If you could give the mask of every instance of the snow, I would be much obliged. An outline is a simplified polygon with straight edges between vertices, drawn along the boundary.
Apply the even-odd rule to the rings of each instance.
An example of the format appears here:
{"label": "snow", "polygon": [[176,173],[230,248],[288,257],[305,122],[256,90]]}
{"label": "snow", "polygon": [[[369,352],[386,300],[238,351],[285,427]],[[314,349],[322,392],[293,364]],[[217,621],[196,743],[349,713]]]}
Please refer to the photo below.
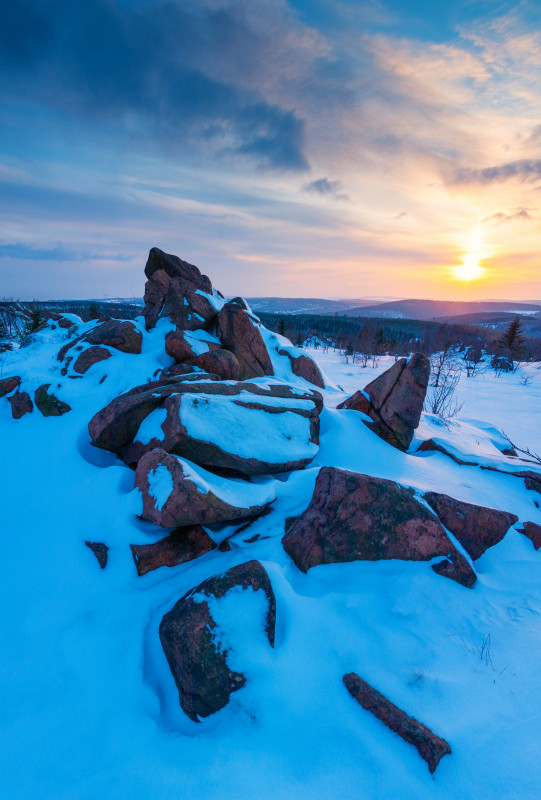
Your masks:
{"label": "snow", "polygon": [[[440,453],[401,453],[375,437],[354,411],[336,411],[336,405],[394,362],[384,358],[375,369],[344,363],[338,353],[311,351],[330,378],[325,397],[320,450],[309,469],[247,484],[222,478],[188,464],[202,481],[245,498],[252,488],[277,495],[271,512],[243,531],[240,524],[208,529],[217,542],[229,536],[230,552],[213,551],[187,564],[138,577],[128,544],[156,541],[165,531],[138,518],[140,499],[131,470],[110,454],[90,446],[87,428],[90,417],[120,392],[151,379],[157,369],[170,363],[162,346],[168,322],[147,333],[140,319],[144,351],[138,356],[116,352],[78,381],[61,376],[56,354],[69,337],[60,329],[38,333],[29,347],[2,355],[1,376],[21,375],[26,392],[48,382],[74,410],[59,418],[43,418],[38,410],[13,422],[8,401],[0,398],[2,538],[0,701],[2,795],[9,799],[152,800],[253,800],[454,800],[458,797],[492,800],[537,800],[541,795],[541,743],[538,707],[541,694],[541,608],[540,557],[529,540],[514,530],[475,563],[480,579],[471,591],[435,574],[426,563],[389,561],[326,565],[301,574],[280,546],[286,518],[300,514],[308,504],[320,465],[335,465],[396,480],[422,491],[430,489],[516,513],[521,519],[541,523],[540,498],[517,477],[459,465]],[[210,576],[251,559],[258,559],[268,572],[277,600],[276,648],[271,649],[261,628],[263,593],[229,595],[212,605],[230,665],[246,674],[247,682],[224,709],[197,725],[185,716],[158,637],[159,621],[181,596]],[[479,441],[483,459],[498,458],[498,429],[504,429],[516,442],[541,452],[541,370],[530,364],[515,374],[462,378],[457,393],[464,406],[454,425],[439,434],[460,449]],[[342,684],[343,673],[355,671],[395,703],[449,741],[453,751],[431,776],[417,752],[352,700]],[[84,540],[107,542],[110,548],[108,566],[103,572]],[[420,429],[432,432],[439,426],[426,414]]]}
{"label": "snow", "polygon": [[244,508],[262,505],[273,502],[276,496],[274,478],[263,478],[248,484],[244,479],[227,478],[221,477],[186,459],[176,457],[182,468],[185,478],[195,484],[200,494],[212,493],[225,502],[233,506]]}
{"label": "snow", "polygon": [[167,466],[160,464],[148,473],[149,494],[153,497],[155,501],[154,505],[157,510],[161,511],[169,498],[174,488],[172,476]]}
{"label": "snow", "polygon": [[196,356],[209,352],[209,343],[217,344],[221,347],[219,339],[203,329],[197,329],[193,331],[184,331],[183,334],[184,338],[188,343]]}
{"label": "snow", "polygon": [[163,408],[159,408],[150,413],[143,421],[140,426],[134,440],[143,444],[148,444],[151,440],[155,439],[159,441],[163,441],[164,433],[162,426],[167,417],[167,410]]}

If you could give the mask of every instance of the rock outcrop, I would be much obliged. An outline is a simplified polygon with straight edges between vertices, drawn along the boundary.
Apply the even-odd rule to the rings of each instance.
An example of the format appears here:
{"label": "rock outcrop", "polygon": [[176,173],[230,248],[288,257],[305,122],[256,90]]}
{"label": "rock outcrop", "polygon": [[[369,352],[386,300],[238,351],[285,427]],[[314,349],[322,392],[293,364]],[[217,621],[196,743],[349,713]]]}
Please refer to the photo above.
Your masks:
{"label": "rock outcrop", "polygon": [[71,407],[66,403],[58,399],[54,393],[49,392],[50,384],[44,384],[36,390],[34,399],[36,407],[38,408],[44,417],[61,416],[71,410]]}
{"label": "rock outcrop", "polygon": [[221,380],[236,381],[240,379],[240,365],[235,355],[230,351],[223,349],[215,349],[189,360],[188,364],[200,368],[209,373],[218,375]]}
{"label": "rock outcrop", "polygon": [[[427,561],[439,556],[451,557],[450,564],[458,564],[464,570],[463,559],[449,539],[440,523],[425,507],[414,498],[412,491],[392,481],[324,466],[319,472],[310,504],[303,514],[292,522],[282,541],[284,548],[301,571],[306,572],[312,567],[323,564],[342,563],[361,560],[400,559],[404,560]],[[458,571],[447,576],[464,584]]]}
{"label": "rock outcrop", "polygon": [[276,497],[272,488],[263,485],[220,479],[201,468],[195,469],[193,465],[160,449],[156,448],[143,456],[137,465],[135,485],[141,492],[143,500],[142,518],[164,527],[176,527],[226,522],[260,515]]}
{"label": "rock outcrop", "polygon": [[364,392],[357,392],[337,407],[341,409],[349,409],[361,411],[371,417],[372,423],[365,422],[381,438],[401,450],[406,451],[413,439],[414,431],[419,423],[430,375],[430,363],[428,358],[420,353],[415,353],[408,359],[403,358],[365,387]]}
{"label": "rock outcrop", "polygon": [[518,522],[518,517],[513,514],[486,507],[463,502],[444,494],[430,492],[423,495],[426,501],[435,512],[443,524],[458,540],[474,561],[478,559],[488,548],[493,546],[502,540],[511,526]]}
{"label": "rock outcrop", "polygon": [[151,248],[145,269],[146,281],[144,298],[145,306],[143,311],[147,330],[153,328],[160,317],[168,317],[179,329],[188,330],[203,328],[215,316],[222,301],[213,295],[212,285],[208,277],[202,274],[197,267],[188,263],[173,255],[167,254],[157,248]]}
{"label": "rock outcrop", "polygon": [[419,754],[426,762],[431,773],[435,771],[442,757],[451,753],[451,748],[445,740],[435,735],[431,730],[396,706],[384,696],[353,672],[343,676],[343,682],[351,696],[365,709],[369,711],[387,726],[391,730],[399,735],[402,739],[416,748]]}
{"label": "rock outcrop", "polygon": [[235,298],[225,304],[218,315],[217,322],[217,334],[224,347],[233,352],[238,361],[240,370],[240,379],[242,380],[274,374],[272,363],[257,320],[251,313],[241,298]]}
{"label": "rock outcrop", "polygon": [[250,603],[253,592],[262,591],[266,594],[267,608],[265,631],[270,645],[274,646],[276,611],[276,602],[269,576],[258,561],[250,561],[205,581],[182,597],[163,618],[159,630],[160,640],[179,692],[180,705],[189,718],[196,722],[226,706],[232,693],[243,687],[246,682],[245,676],[230,669],[227,663],[226,652],[216,639],[217,627],[210,610],[208,600],[221,598],[232,590],[254,590],[244,594],[245,603]]}
{"label": "rock outcrop", "polygon": [[196,525],[189,527],[179,528],[159,541],[150,544],[136,545],[130,545],[138,575],[142,576],[163,566],[172,567],[195,559],[216,548],[216,544],[201,526]]}
{"label": "rock outcrop", "polygon": [[58,361],[63,360],[71,348],[78,344],[87,343],[94,346],[108,346],[125,353],[134,354],[140,354],[142,345],[142,335],[133,322],[108,319],[86,333],[69,342],[61,348],[57,356]]}
{"label": "rock outcrop", "polygon": [[205,353],[221,348],[220,343],[213,341],[209,335],[207,339],[196,338],[187,331],[179,330],[169,331],[165,338],[165,350],[166,354],[173,358],[179,363],[181,363]]}

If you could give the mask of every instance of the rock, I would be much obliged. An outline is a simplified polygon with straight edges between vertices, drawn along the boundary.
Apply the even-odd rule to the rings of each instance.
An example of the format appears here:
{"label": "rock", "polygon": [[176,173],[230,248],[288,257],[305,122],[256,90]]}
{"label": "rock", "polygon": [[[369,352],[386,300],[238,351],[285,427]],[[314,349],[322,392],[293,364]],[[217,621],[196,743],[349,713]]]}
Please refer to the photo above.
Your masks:
{"label": "rock", "polygon": [[168,317],[180,329],[195,329],[202,328],[217,315],[217,306],[222,304],[213,294],[212,285],[208,277],[201,274],[198,268],[173,255],[167,254],[157,248],[151,248],[145,269],[147,279],[144,298],[145,306],[143,311],[147,330],[153,328],[160,317]]}
{"label": "rock", "polygon": [[[195,375],[201,376],[204,375],[208,378],[208,374],[204,372],[201,368],[184,363],[176,364],[174,364],[165,368],[159,372],[159,379],[176,376]],[[215,375],[214,378],[219,381],[219,376]]]}
{"label": "rock", "polygon": [[306,572],[312,567],[322,564],[342,563],[360,560],[400,559],[405,560],[426,561],[438,556],[452,557],[453,561],[460,556],[437,519],[414,498],[412,491],[392,481],[325,466],[319,472],[311,501],[306,511],[293,522],[282,540],[284,548],[301,571]]}
{"label": "rock", "polygon": [[433,571],[439,575],[449,578],[462,585],[466,588],[472,588],[476,581],[477,577],[475,572],[465,557],[457,551],[442,561],[432,565]]}
{"label": "rock", "polygon": [[260,515],[275,498],[274,490],[267,486],[217,478],[202,468],[194,469],[194,466],[157,448],[143,455],[137,466],[135,484],[141,492],[143,500],[143,509],[141,517],[163,527],[178,527],[198,524],[203,525],[230,521]]}
{"label": "rock", "polygon": [[108,559],[108,555],[109,547],[105,544],[101,542],[95,542],[85,541],[85,545],[93,552],[101,568],[105,569]]}
{"label": "rock", "polygon": [[367,415],[369,414],[370,408],[370,399],[364,390],[359,390],[337,406],[338,409],[354,410],[359,411]]}
{"label": "rock", "polygon": [[56,416],[60,416],[70,411],[71,407],[66,403],[58,399],[53,393],[49,393],[50,384],[46,384],[41,386],[36,390],[34,400],[37,407],[44,417]]}
{"label": "rock", "polygon": [[440,452],[447,456],[460,465],[478,466],[478,462],[472,461],[466,461],[459,458],[444,447],[441,443],[437,442],[433,439],[423,440],[416,452]]}
{"label": "rock", "polygon": [[218,375],[220,379],[237,381],[240,377],[240,366],[238,361],[234,354],[227,350],[223,349],[216,349],[206,353],[202,354],[190,360],[188,364],[201,368],[209,373]]}
{"label": "rock", "polygon": [[186,384],[163,402],[163,407],[146,417],[136,434],[133,443],[122,450],[122,458],[130,465],[135,464],[144,453],[157,447],[204,466],[231,470],[246,475],[273,474],[302,468],[312,461],[318,451],[319,441],[319,415],[313,393],[300,390],[296,396],[287,385],[273,384],[267,387],[257,387],[253,384],[241,383]]}
{"label": "rock", "polygon": [[317,364],[312,358],[305,354],[296,354],[296,349],[292,348],[291,350],[287,349],[279,349],[279,355],[284,355],[289,358],[293,374],[304,379],[320,388],[325,388],[325,384],[320,370]]}
{"label": "rock", "polygon": [[430,492],[423,495],[426,501],[435,512],[443,524],[459,541],[474,561],[478,559],[488,548],[493,546],[502,540],[510,527],[518,521],[518,517],[510,513],[486,507],[463,502],[443,494]]}
{"label": "rock", "polygon": [[224,305],[218,315],[217,324],[217,334],[224,347],[234,353],[239,363],[240,371],[240,378],[243,380],[267,375],[272,376],[274,372],[271,359],[259,328],[259,324],[246,308],[245,303],[239,298],[235,298]]}
{"label": "rock", "polygon": [[[173,358],[178,362],[181,363],[194,358],[211,351],[220,349],[221,345],[218,341],[213,341],[213,337],[201,331],[194,332],[182,330],[175,330],[168,333],[165,339],[165,350],[166,354]],[[195,335],[201,333],[200,337]]]}
{"label": "rock", "polygon": [[406,451],[413,439],[414,431],[419,423],[430,375],[430,362],[426,356],[420,353],[415,353],[408,359],[402,358],[389,369],[365,387],[364,394],[368,396],[370,402],[367,407],[361,393],[356,393],[338,406],[338,408],[361,410],[373,419],[373,423],[366,423],[381,438],[401,450]]}
{"label": "rock", "polygon": [[141,576],[162,566],[173,567],[192,560],[216,548],[216,544],[201,526],[196,525],[189,527],[178,528],[166,537],[152,544],[136,545],[130,545],[138,575]]}
{"label": "rock", "polygon": [[532,542],[536,550],[541,549],[541,525],[528,521],[523,524],[523,529],[516,529],[522,533],[529,538]]}
{"label": "rock", "polygon": [[406,742],[413,745],[428,765],[430,773],[434,773],[442,757],[452,752],[448,743],[443,739],[437,736],[427,727],[400,709],[356,674],[350,673],[343,676],[343,682],[351,696],[365,709],[369,711]]}
{"label": "rock", "polygon": [[18,376],[11,376],[0,380],[0,398],[5,396],[19,387],[22,379]]}
{"label": "rock", "polygon": [[86,333],[72,340],[62,347],[57,356],[57,360],[62,361],[70,349],[77,344],[86,343],[96,346],[108,346],[123,352],[131,354],[140,354],[142,345],[142,335],[133,322],[108,319]]}
{"label": "rock", "polygon": [[96,363],[111,357],[111,353],[103,347],[97,346],[91,346],[80,353],[73,366],[73,369],[80,374],[85,374],[90,367]]}
{"label": "rock", "polygon": [[27,392],[16,391],[15,393],[8,398],[11,405],[12,417],[15,419],[19,419],[26,414],[33,412],[33,404],[31,398]]}
{"label": "rock", "polygon": [[[259,562],[250,561],[205,581],[182,597],[163,618],[159,628],[160,640],[179,693],[180,705],[189,718],[198,723],[200,717],[207,717],[227,705],[231,694],[244,686],[246,681],[245,676],[230,669],[227,663],[227,652],[220,648],[214,637],[216,625],[205,597],[219,599],[233,589],[264,591],[267,599],[267,610],[265,630],[270,646],[274,646],[276,611],[276,601],[269,577]],[[245,593],[245,602],[249,603],[253,593]]]}

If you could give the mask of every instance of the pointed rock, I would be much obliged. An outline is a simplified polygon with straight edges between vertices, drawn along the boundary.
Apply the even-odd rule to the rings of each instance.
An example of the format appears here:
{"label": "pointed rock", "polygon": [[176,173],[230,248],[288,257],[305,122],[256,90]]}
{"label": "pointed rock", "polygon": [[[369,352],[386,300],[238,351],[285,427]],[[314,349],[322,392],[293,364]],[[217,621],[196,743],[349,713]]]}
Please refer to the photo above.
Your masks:
{"label": "pointed rock", "polygon": [[218,315],[217,324],[217,334],[224,347],[234,353],[239,363],[241,380],[268,375],[272,376],[274,372],[270,356],[255,317],[248,311],[245,302],[240,298],[235,298],[225,304]]}

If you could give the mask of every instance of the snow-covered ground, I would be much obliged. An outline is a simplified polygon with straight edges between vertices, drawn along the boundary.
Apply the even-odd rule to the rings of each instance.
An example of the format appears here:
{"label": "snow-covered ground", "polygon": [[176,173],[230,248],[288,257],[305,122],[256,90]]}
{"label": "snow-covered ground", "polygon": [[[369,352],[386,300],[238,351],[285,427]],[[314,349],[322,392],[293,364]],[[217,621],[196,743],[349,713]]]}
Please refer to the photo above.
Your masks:
{"label": "snow-covered ground", "polygon": [[[541,495],[526,490],[522,479],[458,464],[440,453],[404,454],[384,443],[362,424],[359,413],[336,411],[336,404],[391,365],[383,358],[376,370],[343,363],[336,353],[313,353],[336,388],[326,390],[320,450],[309,468],[275,481],[276,500],[272,513],[232,537],[230,552],[213,551],[189,563],[138,577],[128,545],[158,540],[164,531],[137,518],[141,506],[132,471],[113,456],[91,447],[86,426],[92,415],[118,393],[147,379],[157,367],[170,363],[163,351],[164,325],[144,336],[142,356],[120,354],[93,366],[83,380],[60,380],[54,357],[66,333],[42,333],[29,348],[5,356],[0,377],[20,373],[33,388],[50,381],[73,410],[62,417],[44,419],[37,410],[14,422],[6,399],[0,400],[2,543],[0,697],[0,772],[3,797],[10,800],[124,800],[276,800],[455,800],[459,797],[495,800],[537,800],[541,795],[541,556],[526,537],[513,530],[475,563],[479,578],[473,590],[436,575],[426,563],[389,561],[326,565],[301,573],[281,547],[285,520],[307,507],[319,466],[332,465],[393,479],[419,490],[441,491],[463,500],[500,508],[541,524]],[[158,637],[158,622],[184,593],[208,577],[250,559],[260,560],[270,576],[277,599],[276,647],[271,650],[262,629],[260,604],[244,604],[232,593],[214,613],[223,621],[222,639],[231,650],[230,665],[247,675],[247,683],[222,711],[196,725],[184,715]],[[541,451],[541,371],[534,365],[514,375],[463,378],[457,393],[464,405],[454,432],[472,439],[489,424],[503,429],[519,444]],[[449,742],[452,749],[432,776],[417,752],[352,700],[342,683],[343,674],[354,671]],[[110,547],[108,566],[103,572],[84,541],[105,541]],[[426,416],[417,437],[434,436],[435,420]],[[237,531],[238,524],[214,531],[216,542]],[[529,387],[519,383],[525,372],[532,376]]]}

